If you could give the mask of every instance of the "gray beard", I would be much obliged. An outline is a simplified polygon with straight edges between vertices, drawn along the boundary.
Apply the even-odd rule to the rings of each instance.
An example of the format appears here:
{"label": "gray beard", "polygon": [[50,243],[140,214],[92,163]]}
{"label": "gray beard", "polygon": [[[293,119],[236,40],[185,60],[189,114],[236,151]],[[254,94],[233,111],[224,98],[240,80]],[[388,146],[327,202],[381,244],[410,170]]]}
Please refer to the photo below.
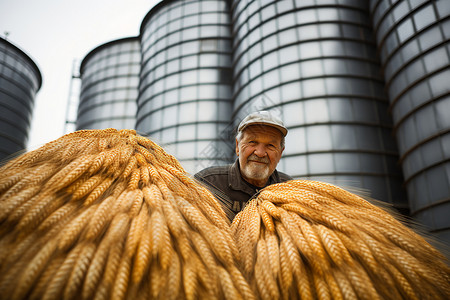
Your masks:
{"label": "gray beard", "polygon": [[267,165],[263,167],[257,166],[250,162],[246,164],[244,168],[241,170],[245,177],[251,179],[255,180],[259,180],[268,179],[269,175],[269,168]]}

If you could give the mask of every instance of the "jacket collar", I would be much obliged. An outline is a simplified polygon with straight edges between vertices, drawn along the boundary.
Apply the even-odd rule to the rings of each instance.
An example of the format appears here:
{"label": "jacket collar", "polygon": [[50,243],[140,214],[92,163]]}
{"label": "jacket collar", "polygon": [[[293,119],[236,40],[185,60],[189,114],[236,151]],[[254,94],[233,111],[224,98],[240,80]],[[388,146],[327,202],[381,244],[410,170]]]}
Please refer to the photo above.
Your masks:
{"label": "jacket collar", "polygon": [[[246,182],[241,176],[238,157],[233,164],[229,166],[228,179],[229,187],[234,190],[240,190],[253,195],[254,191],[249,184],[246,183]],[[268,182],[267,182],[266,186],[274,183],[279,182],[279,175],[276,169],[274,171],[269,178]]]}

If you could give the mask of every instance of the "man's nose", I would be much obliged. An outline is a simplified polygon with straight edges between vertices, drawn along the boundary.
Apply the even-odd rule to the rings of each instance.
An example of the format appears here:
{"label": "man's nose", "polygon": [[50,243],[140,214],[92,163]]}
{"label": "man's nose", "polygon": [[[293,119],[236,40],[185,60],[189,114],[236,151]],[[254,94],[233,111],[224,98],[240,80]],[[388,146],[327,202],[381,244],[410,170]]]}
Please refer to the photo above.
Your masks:
{"label": "man's nose", "polygon": [[262,157],[266,156],[266,149],[264,145],[260,144],[256,146],[254,152],[258,157]]}

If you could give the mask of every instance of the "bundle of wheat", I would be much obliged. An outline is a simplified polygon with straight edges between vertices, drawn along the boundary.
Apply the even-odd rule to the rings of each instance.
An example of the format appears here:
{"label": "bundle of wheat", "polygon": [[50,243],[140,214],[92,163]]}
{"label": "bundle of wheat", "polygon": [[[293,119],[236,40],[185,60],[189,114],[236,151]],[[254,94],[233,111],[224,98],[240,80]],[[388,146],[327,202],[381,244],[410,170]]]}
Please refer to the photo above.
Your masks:
{"label": "bundle of wheat", "polygon": [[314,181],[293,180],[288,182],[267,187],[238,214],[232,224],[232,231],[237,239],[238,247],[243,254],[244,272],[259,298],[265,299],[450,299],[450,270],[445,262],[445,258],[420,236],[403,225],[386,211],[351,193],[332,185]]}
{"label": "bundle of wheat", "polygon": [[78,131],[64,136],[36,150],[23,155],[3,166],[0,170],[0,299],[170,299],[223,298],[228,299],[253,298],[253,292],[238,268],[239,253],[231,235],[229,224],[220,206],[211,194],[188,176],[175,158],[167,154],[160,146],[130,130],[107,129]]}

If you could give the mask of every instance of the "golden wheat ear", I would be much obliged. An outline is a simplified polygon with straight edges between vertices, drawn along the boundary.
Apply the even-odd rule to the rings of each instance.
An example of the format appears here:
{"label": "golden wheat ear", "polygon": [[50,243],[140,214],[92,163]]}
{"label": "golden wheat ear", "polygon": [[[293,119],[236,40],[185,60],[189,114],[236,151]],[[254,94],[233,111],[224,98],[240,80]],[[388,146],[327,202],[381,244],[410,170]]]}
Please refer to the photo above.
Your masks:
{"label": "golden wheat ear", "polygon": [[227,218],[213,196],[189,177],[175,158],[167,153],[157,144],[131,130],[104,129],[78,131],[64,136],[34,151],[23,155],[3,166],[0,171],[0,299],[189,299],[206,298],[225,299],[254,298],[253,292],[240,270],[240,254],[232,237]]}
{"label": "golden wheat ear", "polygon": [[236,216],[231,227],[242,255],[244,274],[254,288],[258,298],[265,299],[317,299],[450,299],[450,269],[447,264],[445,257],[424,240],[421,236],[405,226],[389,213],[354,194],[333,185],[317,181],[294,180],[267,187]]}

